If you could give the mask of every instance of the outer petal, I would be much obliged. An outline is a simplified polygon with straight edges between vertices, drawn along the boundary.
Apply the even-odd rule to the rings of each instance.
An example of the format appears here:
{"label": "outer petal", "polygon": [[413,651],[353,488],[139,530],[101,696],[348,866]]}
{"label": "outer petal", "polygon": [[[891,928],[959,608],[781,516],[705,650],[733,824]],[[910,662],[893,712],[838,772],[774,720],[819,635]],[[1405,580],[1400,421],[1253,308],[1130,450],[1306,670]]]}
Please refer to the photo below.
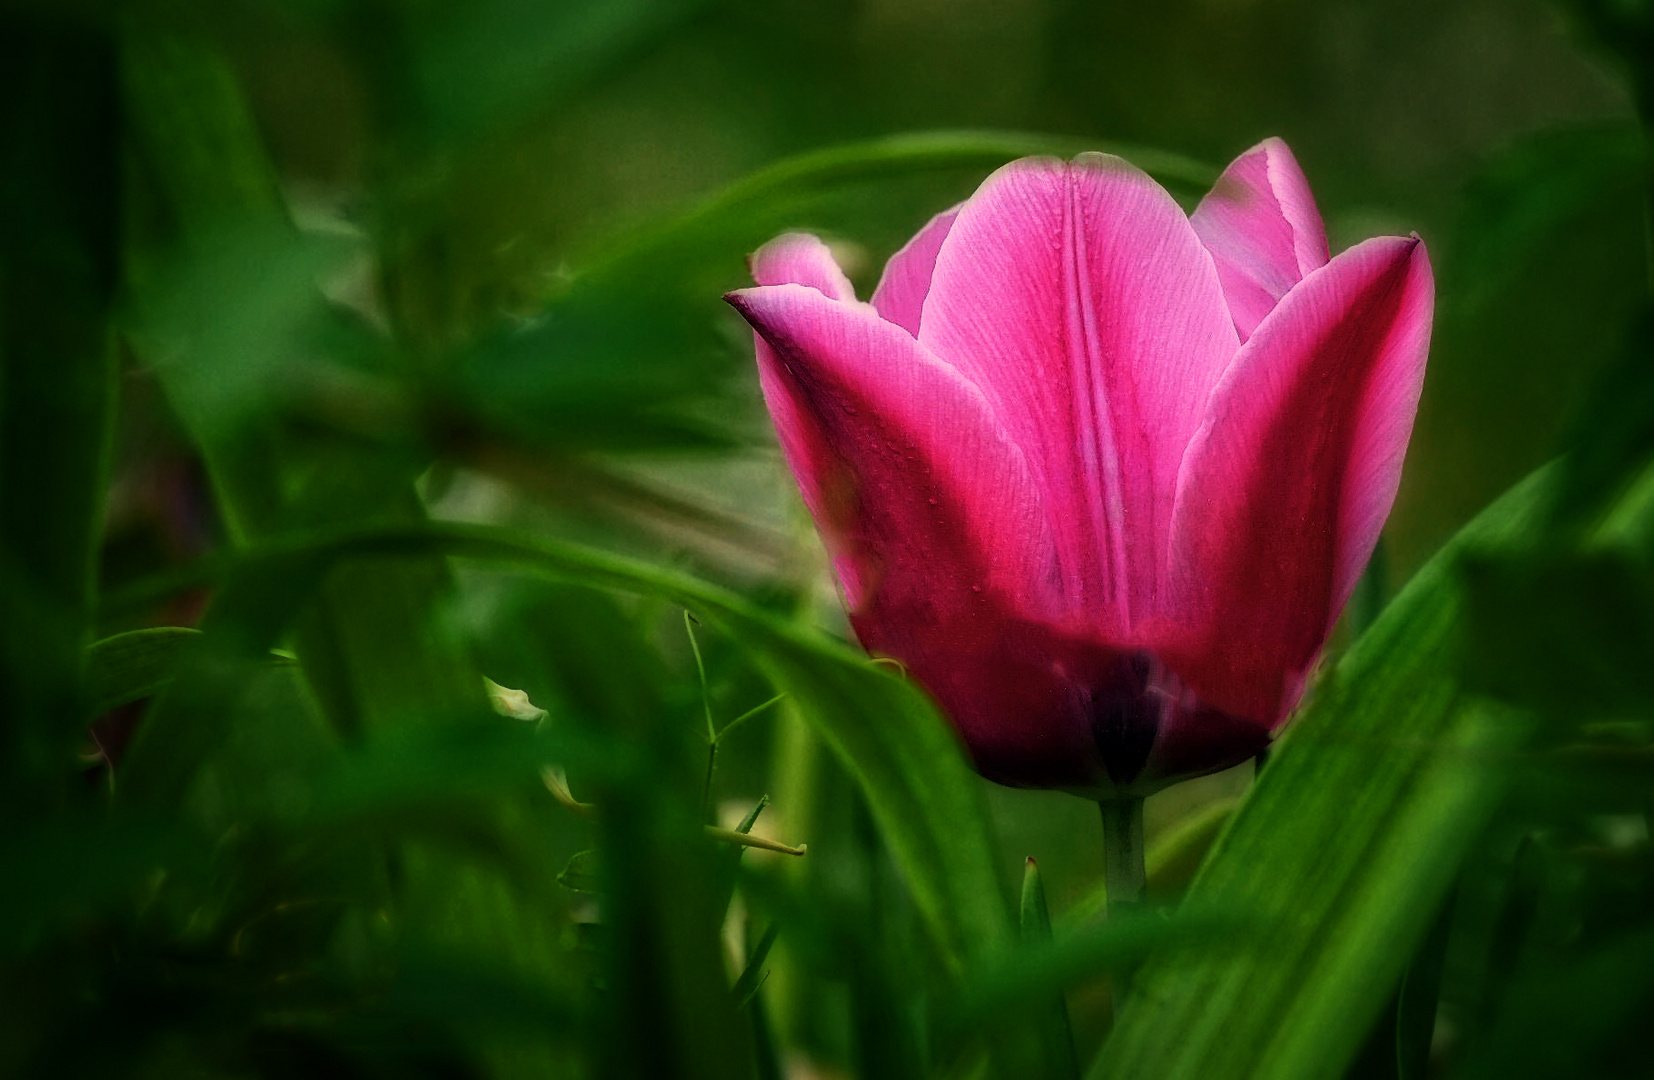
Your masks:
{"label": "outer petal", "polygon": [[755,281],[763,286],[793,283],[808,286],[835,300],[851,301],[855,299],[853,287],[832,256],[826,244],[813,234],[787,233],[765,244],[750,258],[750,269]]}
{"label": "outer petal", "polygon": [[1272,137],[1242,155],[1231,164],[1191,216],[1191,224],[1214,258],[1241,339],[1247,339],[1285,293],[1307,275],[1327,263],[1330,255],[1323,225],[1309,186],[1287,145]]}
{"label": "outer petal", "polygon": [[962,204],[932,218],[911,240],[888,261],[871,301],[882,317],[904,328],[917,338],[923,304],[930,288],[937,255],[961,208]]}
{"label": "outer petal", "polygon": [[1054,560],[1035,486],[1020,450],[1009,441],[980,391],[926,352],[903,328],[883,320],[868,306],[833,302],[804,285],[784,285],[733,292],[729,298],[760,336],[760,380],[787,458],[831,556],[858,634],[870,652],[895,657],[942,702],[986,776],[1012,784],[1083,786],[1094,782],[1101,766],[1085,696],[1094,682],[1111,678],[1112,653],[1067,638],[1024,613],[1045,603]]}
{"label": "outer petal", "polygon": [[1346,251],[1288,293],[1239,353],[1212,398],[1210,415],[1191,445],[1179,481],[1172,539],[1170,620],[1157,650],[1201,699],[1233,715],[1273,724],[1284,717],[1369,556],[1393,501],[1422,383],[1433,308],[1433,280],[1426,250],[1418,239],[1379,238]]}
{"label": "outer petal", "polygon": [[1212,261],[1177,204],[1147,175],[1117,158],[1086,154],[1070,164],[1041,158],[1014,162],[995,173],[963,207],[941,246],[920,327],[919,342],[983,388],[1009,434],[1027,453],[1055,531],[1066,613],[1077,625],[1106,641],[1125,644],[1156,605],[1178,469],[1185,448],[1200,422],[1209,392],[1239,344]]}
{"label": "outer petal", "polygon": [[790,466],[829,549],[852,614],[900,596],[942,619],[958,618],[989,591],[1013,604],[1044,588],[1052,559],[1038,499],[1020,450],[1009,441],[981,393],[867,305],[838,303],[803,285],[780,285],[732,292],[728,299],[753,326],[765,347],[760,353],[761,384]]}

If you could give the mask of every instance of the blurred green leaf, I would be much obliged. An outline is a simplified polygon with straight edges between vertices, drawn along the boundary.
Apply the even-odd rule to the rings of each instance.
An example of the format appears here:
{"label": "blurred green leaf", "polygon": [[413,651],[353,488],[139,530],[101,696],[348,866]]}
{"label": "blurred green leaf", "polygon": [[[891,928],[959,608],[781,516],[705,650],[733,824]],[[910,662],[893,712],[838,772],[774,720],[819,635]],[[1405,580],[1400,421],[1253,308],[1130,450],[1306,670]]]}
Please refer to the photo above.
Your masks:
{"label": "blurred green leaf", "polygon": [[1454,567],[1467,548],[1520,541],[1542,520],[1557,480],[1552,470],[1530,477],[1478,517],[1410,583],[1317,688],[1315,699],[1290,728],[1203,866],[1184,903],[1202,910],[1255,910],[1267,929],[1237,939],[1237,948],[1157,959],[1146,965],[1092,1076],[1320,1078],[1338,1074],[1359,1050],[1450,883],[1464,849],[1481,828],[1506,777],[1497,756],[1523,738],[1524,718],[1461,698],[1454,682],[1453,644],[1464,626]]}
{"label": "blurred green leaf", "polygon": [[1522,706],[1545,709],[1569,725],[1654,712],[1654,587],[1654,567],[1621,551],[1571,555],[1555,554],[1514,559],[1484,558],[1467,562],[1469,642],[1466,677],[1478,689]]}
{"label": "blurred green leaf", "polygon": [[1438,1019],[1442,974],[1455,911],[1454,897],[1449,895],[1432,928],[1420,946],[1402,981],[1396,1004],[1395,1056],[1397,1080],[1425,1080],[1430,1074],[1430,1060]]}
{"label": "blurred green leaf", "polygon": [[85,27],[60,26],[7,10],[0,15],[0,189],[0,485],[0,788],[11,815],[57,804],[73,791],[73,721],[83,710],[79,668],[90,629],[113,429],[116,384],[111,315],[118,278],[120,123],[113,54],[105,37]]}
{"label": "blurred green leaf", "polygon": [[1454,255],[1467,292],[1462,301],[1474,306],[1489,303],[1516,278],[1535,269],[1535,255],[1566,241],[1568,232],[1606,205],[1632,208],[1649,179],[1649,151],[1646,142],[1631,123],[1546,130],[1517,143],[1497,156],[1476,176],[1465,196],[1465,212],[1459,224],[1463,239]]}
{"label": "blurred green leaf", "polygon": [[933,938],[950,966],[1009,941],[1013,922],[1005,890],[991,859],[992,844],[979,780],[970,769],[955,735],[919,690],[843,645],[762,611],[716,586],[619,556],[501,528],[433,523],[426,525],[345,527],[327,532],[287,537],[245,557],[235,578],[257,588],[259,624],[266,627],[291,614],[331,563],[355,554],[445,555],[503,563],[581,584],[666,598],[712,621],[748,650],[811,722],[859,782],[911,888]]}
{"label": "blurred green leaf", "polygon": [[[1078,1079],[1079,1073],[1078,1061],[1074,1053],[1072,1031],[1065,998],[1060,991],[1043,1003],[1024,1006],[1029,1010],[1038,1009],[1035,1021],[1045,1030],[1042,1040],[1053,1058],[1048,1062],[1049,1076]],[[1052,948],[1052,927],[1042,879],[1035,860],[1030,857],[1026,860],[1020,907],[1021,943],[1024,950],[1035,952]],[[1070,955],[1069,942],[1064,941],[1063,954]],[[1029,964],[1025,953],[1023,964]]]}
{"label": "blurred green leaf", "polygon": [[269,228],[286,223],[286,212],[276,173],[266,155],[256,119],[243,98],[235,71],[209,40],[134,13],[120,27],[120,70],[123,94],[134,119],[133,131],[142,164],[171,205],[168,222],[191,241],[209,240],[226,228],[247,226]]}
{"label": "blurred green leaf", "polygon": [[1029,1010],[1044,1008],[1052,995],[1107,973],[1125,970],[1162,951],[1205,954],[1243,925],[1243,913],[1234,911],[1219,915],[1191,911],[1169,919],[1147,914],[1096,923],[984,958],[967,973],[950,1008],[949,1021],[959,1027],[1026,1022]]}
{"label": "blurred green leaf", "polygon": [[1514,1077],[1587,1076],[1613,1080],[1629,1080],[1647,1074],[1646,1019],[1654,1005],[1654,931],[1644,929],[1615,941],[1576,962],[1517,983],[1499,1028],[1489,1041],[1488,1049],[1464,1074],[1477,1080]]}
{"label": "blurred green leaf", "polygon": [[319,282],[351,256],[353,245],[336,237],[316,237],[298,233],[282,224],[272,228],[239,227],[201,238],[190,248],[155,266],[137,298],[138,331],[145,356],[151,359],[164,379],[174,408],[203,446],[216,446],[327,388],[323,373],[330,363],[320,350],[329,312]]}
{"label": "blurred green leaf", "polygon": [[477,0],[469,3],[434,5],[404,13],[413,47],[410,68],[415,107],[429,129],[425,134],[435,145],[449,145],[529,108],[545,109],[628,52],[657,39],[703,6],[705,0],[565,0],[550,4],[527,0]]}
{"label": "blurred green leaf", "polygon": [[408,1022],[445,1028],[476,1029],[536,1040],[576,1034],[585,1018],[583,1007],[550,988],[527,980],[508,969],[491,966],[473,956],[452,953],[439,947],[414,945],[403,949],[397,958],[396,975],[388,991],[365,1017],[353,1018],[352,1025],[358,1038],[373,1028],[400,1029]]}
{"label": "blurred green leaf", "polygon": [[[337,828],[364,817],[394,819],[422,808],[437,808],[456,800],[484,800],[506,792],[539,788],[542,768],[575,764],[589,771],[612,775],[637,767],[632,755],[612,740],[596,740],[572,724],[551,724],[542,729],[503,717],[488,725],[467,716],[458,716],[448,722],[411,725],[379,734],[365,743],[333,757],[326,767],[314,771],[305,791],[294,795],[292,815],[296,824]],[[553,812],[548,798],[541,804],[547,812]]]}
{"label": "blurred green leaf", "polygon": [[199,630],[183,627],[157,627],[114,635],[94,643],[87,652],[85,676],[90,703],[88,714],[94,717],[118,706],[157,693],[171,680],[186,645],[199,636]]}
{"label": "blurred green leaf", "polygon": [[11,955],[37,945],[47,931],[139,906],[165,876],[195,878],[208,866],[208,848],[199,836],[171,822],[131,817],[105,821],[88,816],[64,815],[43,823],[15,829],[0,844],[0,862],[15,882],[27,885],[0,890],[0,949]]}

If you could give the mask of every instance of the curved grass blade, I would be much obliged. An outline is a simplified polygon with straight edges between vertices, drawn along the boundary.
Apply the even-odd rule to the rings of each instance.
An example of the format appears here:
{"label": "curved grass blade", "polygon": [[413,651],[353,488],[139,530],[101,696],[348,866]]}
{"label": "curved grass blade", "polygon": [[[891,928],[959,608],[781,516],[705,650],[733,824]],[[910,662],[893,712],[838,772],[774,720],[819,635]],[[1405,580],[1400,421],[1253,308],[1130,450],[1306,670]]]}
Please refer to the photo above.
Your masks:
{"label": "curved grass blade", "polygon": [[1395,599],[1322,684],[1318,695],[1282,742],[1191,886],[1187,903],[1208,910],[1256,909],[1267,927],[1236,942],[1253,947],[1163,957],[1147,964],[1092,1077],[1307,1078],[1340,1075],[1366,1037],[1445,894],[1464,848],[1479,831],[1502,785],[1500,755],[1519,739],[1526,725],[1518,715],[1460,697],[1455,678],[1454,639],[1461,625],[1461,604],[1452,569],[1467,547],[1513,541],[1541,520],[1555,483],[1553,471],[1542,471],[1524,481],[1468,525]]}
{"label": "curved grass blade", "polygon": [[[351,555],[445,555],[511,565],[573,583],[657,597],[691,608],[746,648],[814,726],[860,784],[946,963],[957,971],[968,956],[1007,945],[1012,939],[1013,919],[1007,895],[992,860],[993,843],[979,781],[967,763],[957,739],[921,691],[842,644],[769,614],[720,587],[628,558],[497,527],[434,523],[339,528],[279,538],[248,553],[232,575],[255,591],[259,628],[266,635],[292,619],[334,563]],[[203,731],[195,726],[186,734],[196,744],[165,755],[166,786],[176,789],[188,778],[180,772],[204,754]],[[149,743],[166,744],[169,732],[150,730]]]}

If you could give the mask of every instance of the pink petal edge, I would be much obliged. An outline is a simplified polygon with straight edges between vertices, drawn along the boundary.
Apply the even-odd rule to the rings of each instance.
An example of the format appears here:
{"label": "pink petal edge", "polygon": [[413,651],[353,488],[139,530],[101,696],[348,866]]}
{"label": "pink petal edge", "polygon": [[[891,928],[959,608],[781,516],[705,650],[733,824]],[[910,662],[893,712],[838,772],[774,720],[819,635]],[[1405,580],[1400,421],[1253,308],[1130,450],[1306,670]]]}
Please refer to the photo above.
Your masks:
{"label": "pink petal edge", "polygon": [[883,318],[902,327],[917,338],[919,331],[923,305],[930,288],[937,255],[963,204],[935,216],[901,249],[891,257],[872,296],[871,302]]}
{"label": "pink petal edge", "polygon": [[1329,250],[1322,220],[1307,181],[1286,143],[1272,137],[1235,158],[1191,216],[1191,224],[1212,255],[1241,339],[1246,340],[1283,295],[1306,276],[1328,262]]}
{"label": "pink petal edge", "polygon": [[786,233],[766,243],[749,259],[749,267],[755,281],[762,286],[801,284],[815,289],[831,299],[848,302],[855,299],[853,287],[824,242],[814,235],[802,233]]}

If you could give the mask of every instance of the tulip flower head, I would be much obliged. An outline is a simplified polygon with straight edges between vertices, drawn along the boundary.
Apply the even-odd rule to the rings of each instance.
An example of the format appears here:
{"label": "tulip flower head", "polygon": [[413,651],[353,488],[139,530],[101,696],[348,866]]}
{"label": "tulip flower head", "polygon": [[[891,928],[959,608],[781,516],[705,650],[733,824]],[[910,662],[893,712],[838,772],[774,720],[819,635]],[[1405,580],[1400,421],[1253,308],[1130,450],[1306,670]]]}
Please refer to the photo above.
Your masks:
{"label": "tulip flower head", "polygon": [[1394,499],[1423,379],[1433,307],[1433,277],[1419,238],[1372,238],[1332,258],[1308,183],[1284,143],[1271,139],[1239,157],[1190,216],[1148,175],[1110,155],[1022,159],[997,170],[965,203],[934,218],[887,265],[870,303],[861,303],[820,239],[792,233],[767,244],[751,262],[758,285],[727,297],[755,330],[761,386],[785,455],[828,551],[856,634],[868,652],[897,659],[942,705],[984,776],[1009,785],[1061,788],[1103,798],[1141,795],[1175,780],[1230,766],[1261,750],[1290,713],[1373,548]]}

